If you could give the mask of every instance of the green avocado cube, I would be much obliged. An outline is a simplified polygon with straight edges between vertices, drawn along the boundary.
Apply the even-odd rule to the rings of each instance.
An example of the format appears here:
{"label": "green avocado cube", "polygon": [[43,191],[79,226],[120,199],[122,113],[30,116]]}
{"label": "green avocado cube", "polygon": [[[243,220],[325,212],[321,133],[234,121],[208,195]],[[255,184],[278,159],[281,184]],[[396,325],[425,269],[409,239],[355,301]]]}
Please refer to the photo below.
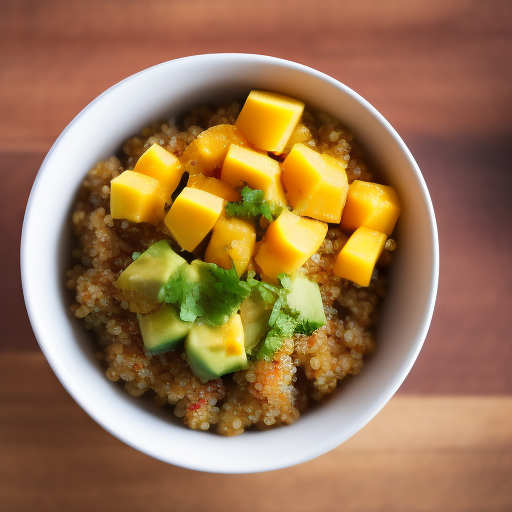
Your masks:
{"label": "green avocado cube", "polygon": [[244,330],[244,341],[246,351],[250,351],[257,346],[262,339],[270,331],[269,321],[272,310],[273,303],[265,302],[258,291],[253,291],[249,297],[243,301],[240,307],[240,313]]}
{"label": "green avocado cube", "polygon": [[310,335],[317,329],[327,323],[319,287],[317,283],[309,280],[305,275],[298,272],[291,275],[291,290],[287,296],[287,302],[289,307],[299,313],[299,325],[296,331]]}
{"label": "green avocado cube", "polygon": [[166,304],[161,307],[157,312],[147,315],[137,315],[142,336],[145,348],[153,354],[158,354],[172,350],[181,342],[184,340],[194,323],[182,321],[175,306]]}
{"label": "green avocado cube", "polygon": [[168,241],[162,240],[152,245],[122,272],[114,285],[122,290],[134,290],[150,298],[157,300],[160,289],[179,268],[187,262],[171,248]]}
{"label": "green avocado cube", "polygon": [[235,313],[229,321],[221,326],[213,326],[205,324],[195,324],[190,330],[185,341],[185,350],[189,364],[194,374],[203,382],[220,377],[223,375],[244,369],[248,366],[244,343],[244,332],[242,322],[239,314]]}

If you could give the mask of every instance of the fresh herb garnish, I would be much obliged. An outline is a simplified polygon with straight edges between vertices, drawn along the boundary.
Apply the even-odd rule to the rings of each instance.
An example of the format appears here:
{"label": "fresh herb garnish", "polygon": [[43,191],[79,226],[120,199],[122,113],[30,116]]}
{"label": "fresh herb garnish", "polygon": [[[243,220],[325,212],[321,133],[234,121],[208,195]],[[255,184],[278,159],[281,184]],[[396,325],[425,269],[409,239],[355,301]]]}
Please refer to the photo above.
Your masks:
{"label": "fresh herb garnish", "polygon": [[238,202],[228,202],[225,208],[225,210],[228,216],[249,219],[258,219],[261,215],[270,222],[277,218],[282,211],[283,207],[272,201],[268,201],[264,199],[264,191],[245,186],[241,192],[242,200]]}
{"label": "fresh herb garnish", "polygon": [[198,279],[191,279],[187,271],[191,267],[184,267],[173,276],[169,280],[161,289],[159,295],[159,301],[178,305],[180,312],[180,318],[184,321],[193,322],[198,319],[214,325],[223,325],[240,306],[244,299],[248,297],[252,288],[251,284],[239,279],[234,267],[228,270],[222,268],[213,263],[199,262],[196,268]]}
{"label": "fresh herb garnish", "polygon": [[279,286],[256,280],[254,272],[249,272],[245,281],[239,278],[234,267],[225,270],[213,263],[196,262],[195,270],[197,279],[190,279],[190,268],[195,262],[189,266],[183,266],[161,289],[158,297],[159,301],[174,304],[179,308],[181,320],[189,322],[199,320],[214,325],[222,325],[227,322],[253,290],[257,290],[265,302],[273,305],[268,323],[270,330],[259,346],[248,352],[257,358],[270,361],[283,344],[284,339],[292,337],[296,333],[311,334],[314,330],[306,325],[299,312],[290,308],[287,301],[287,297],[291,290],[292,284],[290,277],[284,273],[278,276]]}
{"label": "fresh herb garnish", "polygon": [[160,290],[158,298],[160,302],[175,304],[179,307],[181,320],[189,322],[193,322],[199,317],[204,316],[206,312],[202,302],[204,284],[197,282],[189,281],[184,272],[177,272]]}
{"label": "fresh herb garnish", "polygon": [[284,339],[289,338],[294,335],[300,325],[299,316],[299,312],[291,309],[288,305],[287,300],[287,296],[291,289],[291,281],[288,275],[284,274],[279,274],[278,278],[282,287],[274,287],[277,298],[274,304],[269,320],[269,325],[271,329],[260,346],[256,355],[258,359],[263,359],[268,361],[272,360],[274,353],[281,348]]}

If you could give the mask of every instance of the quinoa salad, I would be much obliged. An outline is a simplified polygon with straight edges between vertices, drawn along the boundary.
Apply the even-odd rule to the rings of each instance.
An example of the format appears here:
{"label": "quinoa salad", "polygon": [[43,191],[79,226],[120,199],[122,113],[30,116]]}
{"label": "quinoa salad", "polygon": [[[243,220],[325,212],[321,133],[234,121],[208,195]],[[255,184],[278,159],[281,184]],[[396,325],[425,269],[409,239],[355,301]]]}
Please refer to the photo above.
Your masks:
{"label": "quinoa salad", "polygon": [[[193,110],[178,120],[154,123],[126,141],[117,155],[100,162],[88,172],[78,192],[71,214],[76,243],[72,252],[73,266],[67,272],[66,285],[72,297],[71,312],[95,333],[97,357],[108,379],[121,385],[135,398],[147,393],[159,406],[165,406],[189,428],[215,432],[228,436],[238,435],[250,428],[265,429],[294,423],[307,408],[335,390],[344,377],[359,374],[365,356],[375,351],[379,308],[387,288],[387,268],[396,245],[389,232],[382,236],[375,266],[370,269],[369,285],[363,286],[335,271],[339,256],[355,230],[338,221],[302,219],[326,226],[318,247],[296,271],[265,271],[266,260],[261,256],[268,237],[267,231],[278,218],[299,210],[288,203],[272,210],[277,201],[266,194],[259,204],[269,204],[271,213],[246,220],[252,227],[254,248],[242,268],[237,267],[237,258],[230,253],[229,265],[222,266],[222,261],[206,257],[216,235],[210,230],[195,247],[186,249],[168,217],[184,187],[199,190],[206,178],[222,181],[221,166],[203,172],[190,146],[215,126],[236,125],[242,106],[236,102],[218,107],[204,107]],[[202,318],[196,310],[194,320],[183,316],[186,296],[181,304],[172,298],[172,286],[160,288],[158,301],[138,289],[119,286],[120,277],[125,270],[139,261],[148,249],[163,240],[189,265],[195,259],[226,269],[233,263],[233,278],[257,286],[266,281],[270,291],[286,287],[284,275],[297,274],[318,285],[325,320],[310,330],[283,331],[279,343],[267,343],[270,326],[250,349],[243,354],[244,364],[216,378],[195,371],[182,340],[167,350],[150,349],[140,330],[144,320],[159,311],[165,301],[178,308],[178,314],[193,326]],[[344,169],[349,197],[353,183],[375,183],[378,177],[366,162],[364,153],[344,126],[329,115],[306,107],[292,128],[281,151],[265,151],[246,134],[249,144],[234,140],[241,147],[257,154],[253,158],[270,158],[281,170],[296,145],[312,151],[320,155],[326,155]],[[129,171],[134,171],[141,156],[156,144],[178,159],[180,172],[174,191],[168,189],[162,216],[153,221],[136,222],[113,214],[113,181]],[[242,178],[223,202],[219,219],[229,221],[225,205],[240,205],[258,188]],[[289,201],[292,196],[283,175],[284,190]],[[275,312],[275,296],[268,312]],[[234,306],[234,313],[239,316],[240,306]]]}

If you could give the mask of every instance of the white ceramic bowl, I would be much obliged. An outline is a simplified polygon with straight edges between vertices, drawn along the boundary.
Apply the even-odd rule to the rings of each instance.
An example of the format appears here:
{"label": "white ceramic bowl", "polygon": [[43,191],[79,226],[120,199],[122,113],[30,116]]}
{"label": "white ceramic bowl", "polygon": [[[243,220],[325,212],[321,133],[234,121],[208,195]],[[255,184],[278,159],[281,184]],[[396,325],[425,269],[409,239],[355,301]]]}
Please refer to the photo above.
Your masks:
{"label": "white ceramic bowl", "polygon": [[[133,447],[160,460],[191,469],[223,473],[257,472],[287,467],[318,456],[347,440],[373,418],[398,389],[410,370],[423,344],[433,312],[438,280],[438,240],[434,214],[428,191],[418,166],[398,134],[372,106],[352,90],[332,78],[305,66],[265,56],[237,54],[214,54],[190,57],[161,64],[131,76],[100,95],[73,120],[56,141],[42,165],[31,192],[24,221],[21,249],[21,268],[25,301],[35,335],[54,372],[77,403],[106,430]],[[399,242],[393,266],[390,289],[379,326],[377,351],[366,362],[359,376],[347,379],[329,399],[292,425],[262,432],[251,432],[232,438],[187,429],[175,421],[171,411],[132,397],[108,380],[94,356],[94,344],[84,326],[68,312],[69,303],[64,284],[71,243],[69,220],[73,197],[88,170],[98,161],[116,153],[124,140],[154,120],[183,113],[192,107],[243,96],[253,88],[273,90],[301,99],[336,116],[351,129],[384,176],[386,183],[394,186],[403,205],[396,236]]]}

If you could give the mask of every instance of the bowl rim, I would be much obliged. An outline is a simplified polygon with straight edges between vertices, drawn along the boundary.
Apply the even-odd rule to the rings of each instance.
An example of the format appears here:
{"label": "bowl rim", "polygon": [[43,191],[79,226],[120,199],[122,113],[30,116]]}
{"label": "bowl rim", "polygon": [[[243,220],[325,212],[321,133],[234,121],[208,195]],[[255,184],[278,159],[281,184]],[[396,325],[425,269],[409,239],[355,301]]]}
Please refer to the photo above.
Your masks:
{"label": "bowl rim", "polygon": [[[53,144],[42,163],[34,181],[28,200],[23,222],[20,249],[20,262],[23,294],[29,319],[35,336],[42,351],[55,374],[61,383],[78,405],[92,418],[107,431],[130,446],[159,460],[190,469],[221,473],[245,473],[275,470],[301,463],[325,453],[351,437],[372,419],[384,406],[395,393],[409,373],[423,345],[432,319],[438,287],[439,275],[439,243],[436,219],[430,195],[423,176],[410,151],[396,131],[378,110],[348,86],[324,73],[299,63],[266,55],[238,53],[212,53],[184,57],[167,61],[145,69],[131,75],[110,87],[94,99],[75,116],[62,132]],[[315,78],[329,83],[349,96],[370,112],[392,137],[407,160],[414,173],[426,203],[430,229],[429,237],[432,245],[432,268],[427,309],[422,317],[422,324],[417,330],[417,342],[409,353],[403,372],[397,375],[376,410],[368,411],[354,427],[348,435],[334,436],[321,442],[313,449],[301,451],[296,456],[260,467],[250,468],[214,468],[197,462],[191,463],[181,460],[170,460],[156,452],[136,444],[133,440],[112,429],[97,412],[84,394],[73,383],[73,379],[61,366],[53,350],[40,317],[36,314],[37,304],[31,290],[31,286],[26,277],[31,261],[31,255],[27,249],[29,228],[34,213],[33,209],[34,197],[39,193],[41,178],[48,166],[52,156],[69,130],[78,122],[86,112],[119,88],[143,74],[147,74],[162,66],[171,66],[180,61],[201,61],[201,59],[242,59],[252,64],[271,64],[308,74]]]}

